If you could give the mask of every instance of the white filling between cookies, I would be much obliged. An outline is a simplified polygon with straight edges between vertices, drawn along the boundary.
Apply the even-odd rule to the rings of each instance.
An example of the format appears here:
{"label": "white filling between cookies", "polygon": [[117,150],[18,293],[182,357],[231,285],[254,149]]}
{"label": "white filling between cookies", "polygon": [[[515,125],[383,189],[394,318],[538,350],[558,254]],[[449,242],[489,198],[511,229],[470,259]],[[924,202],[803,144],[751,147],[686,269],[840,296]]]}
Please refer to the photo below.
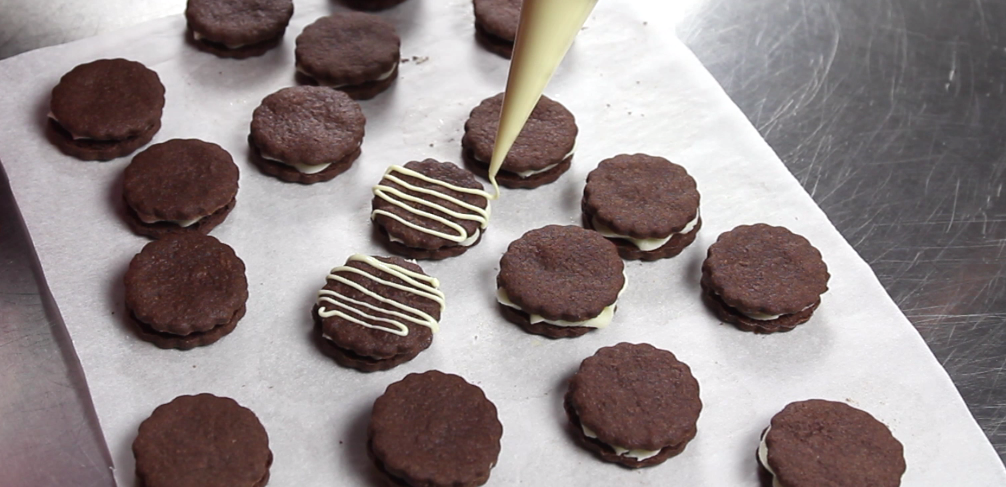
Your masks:
{"label": "white filling between cookies", "polygon": [[[574,141],[574,147],[558,162],[537,170],[515,171],[502,170],[509,173],[518,175],[521,179],[525,179],[537,174],[543,173],[553,169],[567,159],[573,156],[576,150],[576,141]],[[489,163],[475,157],[475,160],[485,165],[489,165]]]}
{"label": "white filling between cookies", "polygon": [[209,39],[208,39],[203,35],[196,31],[193,31],[193,36],[195,40],[200,41],[205,41],[214,43],[222,45],[229,49],[238,49],[246,46],[250,44],[237,44],[235,45],[223,43]]}
{"label": "white filling between cookies", "polygon": [[[296,64],[296,71],[316,81],[319,85],[336,89],[348,86],[355,86],[352,84],[347,83],[337,84],[328,84],[321,81],[305,71],[300,64]],[[365,82],[374,82],[383,81],[391,77],[395,72],[398,66],[397,62],[393,68],[374,79]]]}
{"label": "white filling between cookies", "polygon": [[[325,170],[336,162],[331,162],[313,165],[286,162],[263,152],[259,149],[260,156],[264,159],[286,165],[295,169],[304,174],[315,174]],[[357,147],[362,146],[362,140],[357,143]]]}
{"label": "white filling between cookies", "polygon": [[[629,449],[609,444],[602,441],[606,445],[612,448],[618,456],[626,456],[634,458],[639,461],[642,461],[655,456],[659,454],[661,450],[655,450]],[[586,426],[581,424],[581,426],[585,436],[601,441],[594,432]]]}
{"label": "white filling between cookies", "polygon": [[[581,327],[604,328],[608,326],[612,319],[618,300],[626,288],[628,283],[628,279],[623,270],[624,283],[617,296],[615,302],[604,308],[600,314],[596,316],[583,321],[574,322],[561,320],[550,320],[538,315],[529,313],[529,322],[532,324],[543,322],[556,326],[565,327]],[[523,312],[522,308],[510,300],[506,291],[502,288],[497,288],[497,300],[499,303]]]}
{"label": "white filling between cookies", "polygon": [[773,487],[783,487],[776,476],[774,472],[769,465],[767,460],[768,454],[768,448],[765,440],[769,431],[770,431],[771,427],[766,429],[761,438],[758,451],[758,458],[761,464],[773,477]]}
{"label": "white filling between cookies", "polygon": [[181,227],[186,228],[191,226],[197,223],[205,217],[198,217],[193,219],[183,220],[148,220],[141,217],[140,218],[141,221],[148,224],[163,223],[161,222],[175,224]]}
{"label": "white filling between cookies", "polygon": [[698,213],[695,218],[687,224],[683,229],[664,238],[634,238],[629,236],[618,234],[592,216],[591,223],[595,231],[607,238],[616,238],[628,241],[642,251],[652,251],[664,246],[676,235],[682,235],[691,232],[695,227],[700,219]]}
{"label": "white filling between cookies", "polygon": [[[795,313],[783,314],[766,314],[754,312],[749,312],[733,307],[729,308],[751,319],[759,321],[770,321],[775,320],[787,315],[801,312],[812,307],[813,304],[805,307]],[[720,295],[717,293],[713,292],[713,294]]]}

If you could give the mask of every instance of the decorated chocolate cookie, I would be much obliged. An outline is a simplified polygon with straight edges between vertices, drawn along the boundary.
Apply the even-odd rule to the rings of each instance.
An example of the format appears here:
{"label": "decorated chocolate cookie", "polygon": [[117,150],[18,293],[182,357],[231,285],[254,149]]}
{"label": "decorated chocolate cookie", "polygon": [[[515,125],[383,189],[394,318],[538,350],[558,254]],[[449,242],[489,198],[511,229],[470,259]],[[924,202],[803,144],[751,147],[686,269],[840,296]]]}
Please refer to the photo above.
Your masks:
{"label": "decorated chocolate cookie", "polygon": [[261,55],[279,44],[294,11],[293,0],[188,0],[185,12],[188,28],[188,34],[198,48],[221,57],[242,58]]}
{"label": "decorated chocolate cookie", "polygon": [[617,300],[626,286],[626,279],[623,273],[624,265],[614,245],[596,232],[573,226],[550,225],[526,233],[510,245],[500,261],[500,271],[497,277],[497,298],[504,316],[528,332],[554,338],[580,336],[592,330],[608,326],[613,318]]}
{"label": "decorated chocolate cookie", "polygon": [[379,470],[386,474],[397,485],[436,487],[473,487],[485,484],[499,456],[502,426],[498,419],[496,407],[486,397],[480,388],[467,382],[459,376],[432,370],[421,374],[410,374],[400,381],[393,384],[374,402],[368,432],[368,449]]}
{"label": "decorated chocolate cookie", "polygon": [[255,414],[232,399],[205,394],[180,396],[156,408],[148,418],[142,422],[132,448],[135,458],[137,485],[141,487],[264,487],[268,482],[273,456],[269,448],[267,433]]}
{"label": "decorated chocolate cookie", "polygon": [[253,113],[249,139],[252,150],[252,160],[264,173],[285,181],[309,184],[330,180],[348,169],[359,156],[365,129],[365,118],[358,104],[345,93],[321,87],[300,86],[282,89],[266,97]]}
{"label": "decorated chocolate cookie", "polygon": [[127,222],[135,233],[154,238],[170,233],[196,232],[206,234],[224,220],[236,204],[239,172],[230,155],[218,145],[194,139],[174,139],[163,143],[153,145],[136,155],[124,171],[123,186]]}
{"label": "decorated chocolate cookie", "polygon": [[740,329],[757,333],[770,333],[789,330],[808,321],[820,303],[820,295],[826,291],[830,275],[819,251],[803,237],[792,233],[786,228],[758,224],[740,226],[723,234],[708,250],[708,255],[703,264],[701,284],[705,300],[721,320],[733,324]]}
{"label": "decorated chocolate cookie", "polygon": [[478,42],[489,51],[509,59],[512,55],[517,30],[520,18],[522,0],[474,0],[475,28],[475,35]]}
{"label": "decorated chocolate cookie", "polygon": [[579,370],[570,380],[564,403],[567,414],[580,443],[603,460],[634,468],[657,465],[682,452],[689,441],[695,437],[697,430],[696,423],[702,408],[698,384],[687,365],[677,360],[673,353],[645,344],[620,343],[614,346],[602,348],[581,363]]}
{"label": "decorated chocolate cookie", "polygon": [[791,403],[772,418],[770,426],[763,432],[758,452],[759,464],[773,476],[773,485],[777,487],[898,487],[906,468],[902,444],[893,436],[888,428],[868,413],[843,403],[816,399]]}
{"label": "decorated chocolate cookie", "polygon": [[235,255],[232,248],[213,237],[195,233],[180,233],[167,235],[146,245],[131,261],[125,276],[125,305],[142,338],[162,348],[188,349],[211,344],[230,333],[244,314],[248,291],[244,262]]}
{"label": "decorated chocolate cookie", "polygon": [[[512,188],[533,188],[553,182],[570,168],[578,130],[573,116],[565,107],[547,97],[542,96],[506,157],[496,178],[500,185]],[[482,101],[472,112],[466,124],[462,143],[466,164],[474,171],[483,176],[487,174],[497,132],[503,97],[502,93]]]}
{"label": "decorated chocolate cookie", "polygon": [[372,219],[386,237],[391,251],[411,258],[436,259],[459,255],[478,243],[489,221],[491,196],[469,171],[450,163],[427,159],[423,161],[412,161],[403,166],[391,166],[374,190]]}
{"label": "decorated chocolate cookie", "polygon": [[357,254],[349,258],[344,266],[333,268],[327,278],[327,283],[319,293],[313,316],[321,330],[325,352],[342,365],[367,372],[389,369],[410,360],[430,346],[445,304],[444,294],[438,290],[440,281],[425,274],[417,264],[396,257],[378,258]]}
{"label": "decorated chocolate cookie", "polygon": [[699,194],[694,180],[684,168],[659,157],[637,154],[617,156],[603,161],[588,176],[581,205],[585,227],[596,230],[617,245],[620,255],[625,259],[653,260],[675,256],[693,242],[701,224],[699,213]]}
{"label": "decorated chocolate cookie", "polygon": [[123,59],[103,59],[77,66],[62,77],[52,91],[48,127],[49,138],[65,153],[82,160],[109,160],[127,155],[149,142],[161,126],[161,116],[165,101],[165,89],[156,73],[140,63]]}
{"label": "decorated chocolate cookie", "polygon": [[359,100],[372,98],[389,87],[397,78],[400,55],[400,39],[393,25],[380,17],[375,15],[356,12],[346,12],[320,18],[303,30],[296,40],[295,58],[297,71],[317,84],[338,89]]}

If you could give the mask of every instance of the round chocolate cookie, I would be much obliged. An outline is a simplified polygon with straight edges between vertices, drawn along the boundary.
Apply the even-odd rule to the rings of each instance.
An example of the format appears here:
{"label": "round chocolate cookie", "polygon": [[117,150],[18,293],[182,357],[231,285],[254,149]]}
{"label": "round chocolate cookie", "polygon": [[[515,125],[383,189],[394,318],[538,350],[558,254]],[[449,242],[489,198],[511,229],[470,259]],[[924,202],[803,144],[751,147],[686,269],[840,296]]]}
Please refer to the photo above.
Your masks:
{"label": "round chocolate cookie", "polygon": [[398,257],[374,257],[356,254],[349,257],[345,265],[332,269],[312,311],[315,322],[319,326],[323,341],[323,350],[341,365],[368,372],[390,369],[413,358],[430,346],[445,304],[444,294],[439,289],[439,281],[425,274],[420,266]]}
{"label": "round chocolate cookie", "polygon": [[763,433],[758,452],[759,463],[774,477],[774,485],[781,487],[898,487],[906,468],[902,444],[893,436],[888,428],[868,413],[843,403],[816,399],[791,403],[772,418],[770,426]]}
{"label": "round chocolate cookie", "polygon": [[[513,145],[504,161],[496,178],[499,184],[511,188],[533,188],[553,182],[569,169],[572,159],[578,130],[573,115],[559,103],[542,96]],[[471,113],[465,125],[465,133],[462,139],[463,152],[466,164],[479,175],[487,176],[498,127],[503,98],[502,93],[482,101]]]}
{"label": "round chocolate cookie", "polygon": [[565,409],[580,443],[603,460],[632,468],[657,465],[682,452],[689,441],[695,437],[697,430],[696,424],[702,407],[698,384],[687,365],[677,360],[673,353],[645,344],[620,343],[614,346],[602,348],[581,363],[579,370],[570,380],[564,403]]}
{"label": "round chocolate cookie", "polygon": [[522,0],[474,0],[475,30],[476,40],[489,51],[509,59],[512,55],[514,44],[519,23]]}
{"label": "round chocolate cookie", "polygon": [[185,12],[188,26],[188,34],[195,45],[201,49],[221,57],[242,58],[261,55],[279,44],[294,11],[293,0],[188,0]]}
{"label": "round chocolate cookie", "polygon": [[345,93],[321,87],[302,86],[284,88],[264,98],[260,106],[255,109],[251,123],[249,140],[252,150],[252,160],[264,173],[285,181],[309,184],[330,180],[348,169],[360,154],[366,120],[358,104]]}
{"label": "round chocolate cookie", "polygon": [[273,456],[269,448],[267,433],[255,414],[232,399],[204,393],[192,396],[181,396],[156,408],[149,417],[141,423],[137,436],[132,445],[139,487],[262,487],[267,484]]}
{"label": "round chocolate cookie", "polygon": [[146,245],[132,260],[125,275],[125,305],[142,338],[162,348],[175,348],[184,350],[210,344],[232,331],[245,312],[248,288],[243,261],[236,256],[232,248],[213,237],[195,233],[168,234]]}
{"label": "round chocolate cookie", "polygon": [[124,171],[123,186],[127,222],[136,234],[157,238],[169,233],[196,232],[206,234],[224,220],[236,203],[239,171],[229,153],[216,144],[193,139],[174,139],[169,141],[151,146],[136,155]]}
{"label": "round chocolate cookie", "polygon": [[490,196],[470,172],[452,163],[427,159],[423,161],[412,161],[403,166],[391,166],[374,190],[371,218],[387,239],[387,245],[394,252],[414,259],[440,259],[461,254],[480,241],[490,216]]}
{"label": "round chocolate cookie", "polygon": [[497,277],[497,298],[504,316],[530,333],[556,338],[580,336],[594,329],[606,327],[612,319],[618,298],[625,287],[624,265],[613,244],[595,232],[572,226],[549,225],[526,233],[519,239],[511,243],[500,261],[500,271]]}
{"label": "round chocolate cookie", "polygon": [[393,7],[405,2],[407,0],[342,0],[342,3],[349,7],[357,10],[374,11],[386,9]]}
{"label": "round chocolate cookie", "polygon": [[603,161],[588,176],[581,205],[585,227],[596,230],[617,245],[620,255],[626,259],[649,261],[676,256],[692,242],[701,226],[699,214],[699,194],[694,180],[684,168],[660,157],[637,154],[617,156]]}
{"label": "round chocolate cookie", "polygon": [[390,477],[394,484],[430,487],[470,487],[482,485],[487,481],[499,455],[502,430],[494,404],[486,398],[482,390],[456,375],[433,370],[420,374],[410,374],[400,381],[390,385],[374,403],[368,431],[368,450],[378,469]]}
{"label": "round chocolate cookie", "polygon": [[127,155],[150,141],[160,126],[165,90],[157,74],[140,63],[123,59],[103,59],[77,66],[62,77],[59,83],[52,89],[48,127],[48,136],[64,153],[83,160],[108,160]]}
{"label": "round chocolate cookie", "polygon": [[320,85],[336,88],[359,100],[372,98],[389,87],[397,77],[400,54],[400,39],[393,24],[375,15],[355,12],[347,12],[320,18],[305,28],[296,40],[295,54],[297,71]]}
{"label": "round chocolate cookie", "polygon": [[803,237],[792,233],[786,228],[757,224],[740,226],[721,235],[709,249],[707,257],[703,263],[701,284],[704,299],[721,320],[733,324],[740,329],[764,334],[789,330],[808,321],[820,302],[820,295],[826,291],[829,274],[819,251]]}

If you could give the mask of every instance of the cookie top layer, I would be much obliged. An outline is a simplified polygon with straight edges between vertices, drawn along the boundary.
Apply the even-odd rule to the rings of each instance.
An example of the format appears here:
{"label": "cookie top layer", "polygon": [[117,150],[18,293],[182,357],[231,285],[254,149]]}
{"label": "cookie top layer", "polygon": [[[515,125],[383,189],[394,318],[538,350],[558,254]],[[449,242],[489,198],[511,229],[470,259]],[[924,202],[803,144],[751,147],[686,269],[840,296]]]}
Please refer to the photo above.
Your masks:
{"label": "cookie top layer", "polygon": [[583,321],[597,316],[608,306],[614,304],[625,283],[623,272],[624,264],[619,256],[615,245],[596,232],[573,226],[551,225],[528,232],[510,244],[500,263],[500,272],[497,279],[498,285],[506,291],[509,299],[527,313],[540,315],[550,320]]}
{"label": "cookie top layer", "polygon": [[258,487],[267,475],[273,457],[268,447],[268,435],[254,413],[231,399],[207,394],[180,396],[168,403],[160,406],[140,425],[138,434],[132,446],[136,461],[136,475],[145,487]]}
{"label": "cookie top layer", "polygon": [[159,122],[165,102],[165,89],[156,73],[140,63],[123,59],[103,59],[77,66],[64,75],[52,91],[50,106],[51,113],[61,126],[74,136],[100,140],[123,140],[143,133]]}
{"label": "cookie top layer", "polygon": [[297,65],[307,74],[328,85],[355,85],[375,80],[395,68],[400,60],[400,39],[393,25],[377,15],[355,12],[346,12],[320,18],[305,28],[296,40],[295,56]]}
{"label": "cookie top layer", "polygon": [[578,371],[570,381],[568,399],[575,410],[582,425],[593,431],[602,442],[629,449],[658,450],[690,440],[695,434],[696,424],[702,405],[699,395],[699,386],[687,365],[677,360],[673,353],[645,344],[620,343],[614,346],[601,348],[592,356],[583,361]]}
{"label": "cookie top layer", "polygon": [[[562,161],[573,151],[578,130],[573,116],[565,107],[545,96],[542,96],[514,143],[502,165],[502,169],[511,172],[518,172],[542,169]],[[504,95],[500,93],[483,101],[473,109],[465,125],[464,146],[471,151],[475,159],[486,164],[491,160]]]}
{"label": "cookie top layer", "polygon": [[126,202],[144,221],[188,220],[208,215],[223,207],[233,200],[238,190],[239,171],[230,154],[218,145],[194,139],[175,139],[151,146],[135,156],[124,172],[123,195]]}
{"label": "cookie top layer", "polygon": [[[420,266],[398,257],[370,257],[354,254],[343,266],[333,269],[319,295],[317,313],[321,319],[322,331],[337,347],[350,350],[359,355],[379,359],[389,358],[429,347],[444,305],[444,295],[438,291],[439,282],[425,274]],[[393,316],[390,311],[406,316]]]}
{"label": "cookie top layer", "polygon": [[476,23],[487,33],[504,40],[515,42],[516,34],[519,23],[522,0],[474,0],[474,11]]}
{"label": "cookie top layer", "polygon": [[[400,240],[407,247],[433,250],[448,246],[455,246],[480,232],[488,221],[489,195],[483,191],[483,185],[477,181],[472,173],[452,163],[428,159],[406,163],[403,171],[397,165],[390,168],[374,190],[375,196],[372,203],[374,221],[391,236]],[[467,207],[445,199],[450,198],[465,203]],[[471,192],[460,191],[451,187],[475,190]],[[465,216],[465,218],[449,214],[446,210]],[[437,218],[449,221],[454,225],[445,224]],[[416,197],[426,204],[410,200]],[[440,235],[453,237],[448,239]]]}
{"label": "cookie top layer", "polygon": [[293,0],[188,0],[185,13],[189,27],[207,40],[230,46],[249,45],[273,39],[283,34],[294,11]]}
{"label": "cookie top layer", "polygon": [[236,311],[243,306],[248,296],[244,262],[236,256],[232,248],[213,237],[195,233],[168,235],[147,244],[131,261],[125,276],[125,302],[136,318],[157,331],[179,335],[186,335],[196,332],[204,332],[231,321]]}
{"label": "cookie top layer", "polygon": [[459,376],[433,370],[420,374],[410,374],[400,381],[392,384],[374,403],[369,430],[371,451],[389,473],[404,480],[410,485],[480,485],[485,482],[499,455],[502,426],[498,419],[496,407],[485,396],[480,388],[467,382]]}
{"label": "cookie top layer", "polygon": [[342,92],[323,87],[309,86],[287,87],[267,96],[254,111],[251,126],[251,141],[261,151],[262,155],[291,164],[317,165],[341,161],[359,148],[364,137],[365,119],[358,103]]}
{"label": "cookie top layer", "polygon": [[786,487],[828,486],[833,487],[897,487],[906,468],[902,445],[891,433],[888,428],[868,413],[843,403],[814,399],[789,404],[771,420],[771,427],[765,437],[768,464],[778,481]]}
{"label": "cookie top layer", "polygon": [[699,196],[694,180],[684,168],[663,158],[640,154],[618,156],[603,161],[588,175],[583,198],[583,204],[586,212],[619,234],[639,238],[663,238],[681,231],[698,216]]}
{"label": "cookie top layer", "polygon": [[819,251],[803,237],[792,233],[788,229],[761,224],[751,225],[742,225],[722,234],[708,250],[707,258],[703,264],[703,272],[707,285],[730,306],[745,312],[778,315],[796,313],[815,303],[827,289],[827,283],[830,276]]}

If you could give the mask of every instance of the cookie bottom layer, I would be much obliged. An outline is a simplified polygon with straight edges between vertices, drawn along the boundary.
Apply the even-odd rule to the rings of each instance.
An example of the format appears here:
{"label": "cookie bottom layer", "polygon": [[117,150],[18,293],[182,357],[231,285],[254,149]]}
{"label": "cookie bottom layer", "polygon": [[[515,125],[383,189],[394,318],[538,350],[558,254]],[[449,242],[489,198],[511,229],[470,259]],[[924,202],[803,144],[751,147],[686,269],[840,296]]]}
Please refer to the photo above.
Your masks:
{"label": "cookie bottom layer", "polygon": [[389,235],[384,227],[374,222],[375,227],[380,231],[374,233],[379,234],[380,243],[389,251],[395,254],[413,259],[422,260],[439,260],[460,255],[464,253],[470,248],[476,246],[480,242],[486,229],[481,229],[479,237],[473,244],[468,246],[456,245],[448,246],[437,249],[424,249],[409,247],[399,242],[395,242],[390,239]]}
{"label": "cookie bottom layer", "polygon": [[222,58],[244,59],[246,58],[260,56],[279,45],[283,38],[285,31],[285,27],[276,37],[263,41],[235,48],[231,48],[222,43],[212,41],[205,39],[196,39],[192,30],[188,29],[186,32],[186,41],[195,48]]}
{"label": "cookie bottom layer", "polygon": [[183,227],[175,223],[167,222],[146,223],[141,220],[132,208],[126,205],[126,219],[127,223],[134,233],[154,239],[157,239],[165,235],[193,232],[207,234],[214,228],[224,221],[236,204],[236,198],[209,215],[203,217],[197,222],[187,227]]}
{"label": "cookie bottom layer", "polygon": [[514,42],[493,35],[487,32],[476,20],[475,27],[475,38],[478,44],[488,51],[503,57],[507,59],[511,59],[513,54]]}
{"label": "cookie bottom layer", "polygon": [[204,332],[195,332],[188,335],[177,335],[158,331],[148,324],[137,319],[131,310],[127,310],[129,318],[141,338],[163,349],[189,350],[197,347],[209,345],[214,343],[234,330],[238,321],[243,317],[247,309],[243,304],[234,314],[230,321]]}
{"label": "cookie bottom layer", "polygon": [[[608,240],[615,244],[620,255],[623,259],[632,260],[652,261],[676,256],[694,241],[702,225],[701,218],[696,223],[692,231],[684,234],[676,234],[666,243],[662,246],[651,251],[645,251],[641,250],[628,240],[617,238],[608,238]],[[584,211],[582,218],[582,223],[585,228],[593,230],[594,229],[592,221],[594,216]]]}
{"label": "cookie bottom layer", "polygon": [[662,448],[655,456],[641,460],[628,456],[618,454],[608,445],[595,438],[586,437],[577,414],[571,403],[567,392],[564,402],[564,408],[574,431],[575,436],[579,442],[583,446],[604,461],[615,463],[628,468],[639,468],[657,465],[682,452],[689,441],[695,437],[697,430],[693,425],[689,435],[678,444]]}
{"label": "cookie bottom layer", "polygon": [[529,333],[544,336],[550,338],[575,338],[597,329],[592,327],[577,327],[557,326],[545,322],[533,323],[530,322],[530,316],[526,313],[499,303],[498,307],[505,318],[512,323],[516,324]]}
{"label": "cookie bottom layer", "polygon": [[56,121],[50,118],[47,125],[47,135],[51,142],[59,148],[63,153],[82,160],[93,161],[106,161],[125,156],[131,153],[151,141],[153,137],[161,127],[160,120],[146,130],[134,136],[120,140],[74,139],[72,135]]}
{"label": "cookie bottom layer", "polygon": [[[531,189],[554,182],[564,173],[570,169],[573,156],[570,156],[560,162],[554,167],[546,171],[523,178],[516,174],[504,170],[500,170],[496,177],[498,183],[503,186],[513,189]],[[470,149],[465,148],[463,152],[463,160],[467,168],[477,175],[488,180],[488,173],[489,165],[475,159]]]}
{"label": "cookie bottom layer", "polygon": [[340,347],[328,339],[322,336],[320,346],[323,352],[341,366],[358,370],[364,372],[371,372],[388,370],[413,359],[426,348],[420,349],[413,352],[396,355],[392,357],[384,359],[380,359],[359,355],[349,350]]}
{"label": "cookie bottom layer", "polygon": [[322,80],[304,73],[298,72],[296,76],[297,82],[304,85],[323,86],[329,86],[336,90],[344,92],[355,100],[368,100],[385,91],[396,81],[399,71],[397,62],[391,74],[386,79],[364,82],[365,83],[337,86],[343,84],[337,80]]}
{"label": "cookie bottom layer", "polygon": [[284,181],[303,184],[312,184],[331,180],[349,169],[361,153],[360,147],[339,161],[331,163],[325,170],[312,174],[306,174],[289,165],[263,158],[258,148],[254,145],[249,136],[250,154],[250,159],[259,169],[262,173]]}
{"label": "cookie bottom layer", "polygon": [[727,305],[719,295],[707,284],[705,276],[701,279],[702,296],[704,301],[717,317],[723,321],[732,324],[740,330],[763,334],[792,331],[795,327],[808,321],[820,303],[820,298],[813,304],[807,308],[797,313],[783,315],[773,320],[755,320],[743,314],[736,309]]}

